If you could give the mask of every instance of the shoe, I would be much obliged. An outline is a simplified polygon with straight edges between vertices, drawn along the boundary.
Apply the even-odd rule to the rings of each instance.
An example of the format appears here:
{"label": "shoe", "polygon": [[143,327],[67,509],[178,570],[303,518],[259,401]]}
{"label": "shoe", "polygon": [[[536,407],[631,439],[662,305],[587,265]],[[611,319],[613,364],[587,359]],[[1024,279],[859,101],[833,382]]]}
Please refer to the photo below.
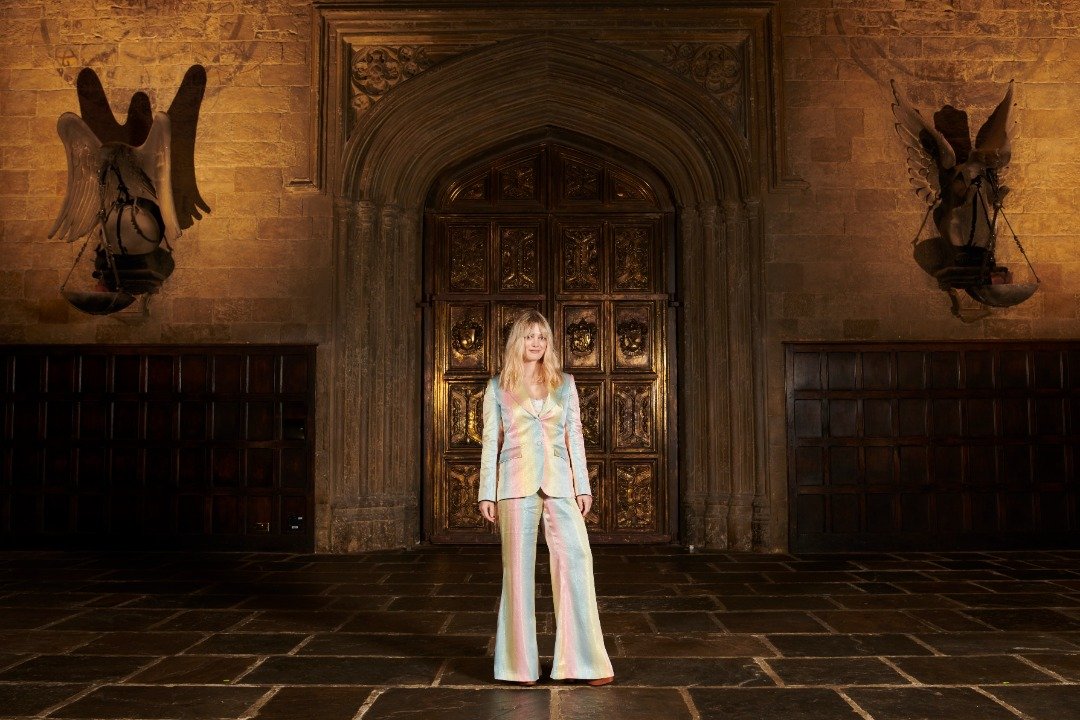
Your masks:
{"label": "shoe", "polygon": [[610,677],[591,679],[585,681],[587,685],[594,687],[604,686],[609,684],[613,682],[614,678],[613,676],[608,676]]}
{"label": "shoe", "polygon": [[528,687],[535,686],[538,681],[506,681],[513,685],[523,686]]}

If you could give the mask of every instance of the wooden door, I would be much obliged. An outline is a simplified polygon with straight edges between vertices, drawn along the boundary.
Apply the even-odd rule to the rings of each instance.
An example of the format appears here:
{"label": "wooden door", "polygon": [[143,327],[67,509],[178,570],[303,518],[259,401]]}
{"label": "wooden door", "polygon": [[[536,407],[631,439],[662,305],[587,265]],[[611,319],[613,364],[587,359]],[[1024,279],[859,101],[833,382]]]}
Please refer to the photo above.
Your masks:
{"label": "wooden door", "polygon": [[670,539],[669,503],[674,446],[668,444],[668,423],[674,416],[670,384],[668,248],[671,217],[654,181],[611,160],[548,141],[472,165],[442,182],[427,218],[428,283],[429,293],[426,409],[427,437],[425,535],[434,542],[493,542],[497,538],[476,511],[485,381],[498,371],[509,327],[521,309],[538,308],[553,322],[565,370],[575,376],[580,395],[586,447],[596,510],[586,519],[595,543],[657,542]]}

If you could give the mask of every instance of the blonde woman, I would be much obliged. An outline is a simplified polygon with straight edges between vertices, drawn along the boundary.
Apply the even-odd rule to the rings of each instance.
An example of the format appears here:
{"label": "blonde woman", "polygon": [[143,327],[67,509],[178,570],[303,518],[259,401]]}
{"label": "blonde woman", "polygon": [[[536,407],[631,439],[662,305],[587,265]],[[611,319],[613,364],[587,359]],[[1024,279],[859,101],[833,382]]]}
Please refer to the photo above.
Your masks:
{"label": "blonde woman", "polygon": [[538,527],[542,521],[550,557],[551,580],[557,628],[551,678],[557,680],[580,680],[594,686],[610,684],[614,676],[601,631],[595,595],[591,553],[584,520],[592,505],[577,391],[572,376],[563,373],[549,323],[540,312],[526,311],[511,325],[501,372],[489,381],[484,397],[483,438],[478,508],[484,519],[498,525],[502,547],[503,581],[495,648],[495,679],[533,686],[539,678],[535,612],[535,562]]}

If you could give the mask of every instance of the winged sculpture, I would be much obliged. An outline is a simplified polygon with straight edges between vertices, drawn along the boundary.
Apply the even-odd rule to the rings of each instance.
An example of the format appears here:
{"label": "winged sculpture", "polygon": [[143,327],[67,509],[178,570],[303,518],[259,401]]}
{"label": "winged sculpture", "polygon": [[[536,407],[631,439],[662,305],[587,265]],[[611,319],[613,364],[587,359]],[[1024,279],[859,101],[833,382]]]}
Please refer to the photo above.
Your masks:
{"label": "winged sculpture", "polygon": [[[997,220],[1004,217],[1003,204],[1009,189],[1004,183],[1012,154],[1012,139],[1016,124],[1013,120],[1013,82],[1009,85],[1004,97],[980,128],[972,143],[967,113],[948,104],[935,112],[930,123],[903,96],[895,81],[891,81],[894,100],[893,111],[897,133],[905,143],[910,182],[932,216],[939,235],[916,245],[916,260],[948,290],[961,289],[984,305],[1007,306],[1018,304],[1034,293],[1038,283],[1013,283],[1011,270],[996,263]],[[1019,240],[1014,233],[1013,237],[1023,254]]]}
{"label": "winged sculpture", "polygon": [[210,208],[199,193],[194,172],[194,142],[198,115],[206,84],[205,69],[197,65],[188,70],[168,112],[152,112],[148,96],[140,91],[132,96],[124,125],[117,123],[97,74],[87,67],[78,74],[77,85],[81,116],[71,112],[61,114],[56,129],[65,147],[68,171],[65,199],[48,236],[71,242],[99,231],[95,265],[99,288],[92,294],[61,290],[71,303],[87,312],[108,314],[132,303],[135,294],[154,293],[172,270],[171,244]]}

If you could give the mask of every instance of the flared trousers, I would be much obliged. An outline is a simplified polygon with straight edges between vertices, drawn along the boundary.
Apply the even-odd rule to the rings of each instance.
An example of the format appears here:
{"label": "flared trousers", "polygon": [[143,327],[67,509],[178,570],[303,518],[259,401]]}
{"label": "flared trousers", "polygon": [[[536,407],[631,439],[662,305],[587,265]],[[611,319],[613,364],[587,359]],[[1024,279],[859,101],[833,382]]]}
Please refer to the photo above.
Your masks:
{"label": "flared trousers", "polygon": [[584,521],[573,497],[549,497],[541,491],[529,497],[505,499],[498,502],[498,520],[502,550],[503,579],[495,647],[495,679],[510,681],[536,681],[539,677],[535,605],[535,563],[539,523],[543,522],[548,549],[556,626],[556,634],[551,679],[591,679],[613,676],[613,671],[603,640],[596,601],[591,551]]}

